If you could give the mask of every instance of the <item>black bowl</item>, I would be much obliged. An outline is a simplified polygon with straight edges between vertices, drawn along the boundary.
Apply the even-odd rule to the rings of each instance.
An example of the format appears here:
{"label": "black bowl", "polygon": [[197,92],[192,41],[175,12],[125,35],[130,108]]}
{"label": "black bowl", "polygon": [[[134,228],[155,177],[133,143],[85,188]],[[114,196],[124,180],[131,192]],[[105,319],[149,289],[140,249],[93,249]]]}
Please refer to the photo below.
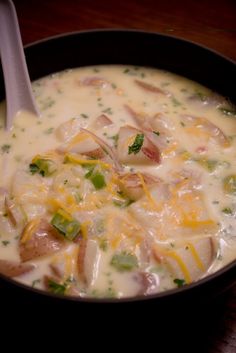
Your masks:
{"label": "black bowl", "polygon": [[[161,34],[132,30],[94,30],[57,36],[40,41],[27,46],[25,52],[31,80],[69,68],[92,65],[109,64],[139,65],[159,68],[170,71],[196,81],[229,98],[232,102],[236,102],[236,92],[235,88],[236,76],[236,64],[232,61],[215,52],[191,42]],[[236,282],[236,260],[219,271],[203,279],[182,288],[171,290],[158,294],[146,297],[142,296],[125,299],[98,299],[66,297],[60,297],[25,286],[3,276],[0,276],[0,284],[1,296],[5,295],[9,300],[28,303],[30,302],[47,304],[74,305],[81,303],[138,303],[147,304],[154,303],[161,308],[168,306],[180,307],[184,304],[196,302],[196,297],[198,303],[211,299],[231,286]],[[0,98],[4,97],[2,77],[0,77]]]}

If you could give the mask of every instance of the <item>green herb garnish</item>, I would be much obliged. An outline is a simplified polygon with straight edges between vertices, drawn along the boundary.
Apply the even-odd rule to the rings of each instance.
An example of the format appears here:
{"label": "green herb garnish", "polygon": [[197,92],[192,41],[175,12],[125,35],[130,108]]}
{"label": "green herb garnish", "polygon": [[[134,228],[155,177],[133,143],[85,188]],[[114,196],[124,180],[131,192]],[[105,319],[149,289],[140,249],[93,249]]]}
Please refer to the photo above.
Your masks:
{"label": "green herb garnish", "polygon": [[137,154],[140,150],[143,144],[144,140],[144,134],[137,134],[134,141],[132,145],[128,146],[128,154],[133,154],[131,153]]}
{"label": "green herb garnish", "polygon": [[56,282],[50,279],[48,279],[48,287],[51,292],[55,294],[59,294],[64,295],[66,290],[66,287],[63,283],[63,285]]}
{"label": "green herb garnish", "polygon": [[232,215],[233,213],[232,209],[228,207],[227,207],[223,209],[222,210],[223,213],[228,215]]}
{"label": "green herb garnish", "polygon": [[5,246],[9,245],[10,243],[10,241],[5,240],[1,242],[3,243],[2,244]]}
{"label": "green herb garnish", "polygon": [[152,131],[155,135],[160,136],[160,132],[158,131]]}
{"label": "green herb garnish", "polygon": [[83,114],[80,114],[84,119],[88,119],[90,117],[86,114],[82,113]]}
{"label": "green herb garnish", "polygon": [[11,145],[9,144],[5,144],[1,146],[1,149],[2,153],[9,153],[11,148]]}
{"label": "green herb garnish", "polygon": [[183,287],[186,283],[184,279],[179,279],[177,278],[172,281],[176,284],[178,288]]}

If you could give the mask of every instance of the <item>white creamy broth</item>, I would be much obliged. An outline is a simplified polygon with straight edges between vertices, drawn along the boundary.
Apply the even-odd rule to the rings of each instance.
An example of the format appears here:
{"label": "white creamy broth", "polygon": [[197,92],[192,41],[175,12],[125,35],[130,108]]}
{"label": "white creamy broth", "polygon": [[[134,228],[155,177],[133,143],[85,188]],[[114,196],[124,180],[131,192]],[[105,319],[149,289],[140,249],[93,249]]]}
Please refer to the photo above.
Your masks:
{"label": "white creamy broth", "polygon": [[26,112],[19,112],[9,133],[4,130],[5,102],[0,104],[0,166],[0,272],[30,286],[60,294],[93,297],[127,297],[151,294],[189,284],[223,267],[236,258],[236,175],[235,152],[236,138],[235,107],[224,98],[196,83],[168,72],[150,68],[118,66],[98,66],[69,70],[45,77],[33,83],[34,94],[42,117],[37,118]]}

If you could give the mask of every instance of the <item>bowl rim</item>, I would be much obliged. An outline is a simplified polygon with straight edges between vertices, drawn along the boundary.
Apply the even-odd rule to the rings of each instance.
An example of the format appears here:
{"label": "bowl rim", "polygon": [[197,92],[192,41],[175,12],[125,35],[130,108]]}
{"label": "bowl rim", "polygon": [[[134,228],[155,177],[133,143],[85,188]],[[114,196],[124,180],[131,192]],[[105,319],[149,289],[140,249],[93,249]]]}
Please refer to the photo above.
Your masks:
{"label": "bowl rim", "polygon": [[[4,281],[29,292],[37,294],[42,297],[59,299],[65,302],[94,303],[98,304],[101,303],[105,304],[124,303],[128,303],[144,301],[167,299],[191,292],[196,288],[208,284],[221,277],[231,270],[236,270],[236,258],[229,263],[217,271],[189,284],[179,288],[175,288],[157,293],[145,295],[139,295],[134,297],[112,298],[80,297],[76,296],[56,294],[24,284],[16,279],[10,278],[0,273],[0,280],[3,279]],[[94,34],[99,33],[123,33],[127,32],[137,34],[151,35],[171,39],[190,44],[206,51],[210,52],[219,57],[236,66],[236,61],[219,52],[204,45],[188,39],[186,39],[173,35],[157,32],[139,29],[113,28],[98,28],[96,29],[92,29],[67,32],[43,38],[30,43],[24,46],[24,49],[30,49],[31,47],[55,40],[59,40],[63,38],[76,36],[90,33]],[[235,280],[231,285],[232,287],[236,282],[236,277]]]}

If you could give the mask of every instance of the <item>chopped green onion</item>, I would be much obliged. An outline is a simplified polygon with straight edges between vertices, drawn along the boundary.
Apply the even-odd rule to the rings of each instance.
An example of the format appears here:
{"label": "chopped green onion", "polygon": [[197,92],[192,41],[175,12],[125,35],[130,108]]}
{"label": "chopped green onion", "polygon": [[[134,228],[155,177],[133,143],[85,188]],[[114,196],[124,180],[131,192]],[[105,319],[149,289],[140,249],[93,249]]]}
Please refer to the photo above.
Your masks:
{"label": "chopped green onion", "polygon": [[138,261],[136,256],[125,252],[121,252],[120,254],[115,254],[112,258],[110,264],[114,267],[119,271],[121,272],[126,271],[130,271],[133,269],[138,267]]}
{"label": "chopped green onion", "polygon": [[29,167],[31,174],[39,173],[40,174],[44,177],[45,176],[49,176],[53,174],[57,169],[56,167],[56,163],[54,161],[47,159],[39,158],[32,161],[34,162],[30,164]]}
{"label": "chopped green onion", "polygon": [[101,189],[106,186],[105,178],[104,177],[101,173],[97,172],[93,174],[89,177],[89,178],[93,184],[96,189],[97,190]]}
{"label": "chopped green onion", "polygon": [[76,220],[74,219],[68,214],[63,210],[59,209],[54,215],[51,221],[51,224],[66,238],[71,241],[75,239],[75,238],[78,234],[80,230],[80,223]]}

